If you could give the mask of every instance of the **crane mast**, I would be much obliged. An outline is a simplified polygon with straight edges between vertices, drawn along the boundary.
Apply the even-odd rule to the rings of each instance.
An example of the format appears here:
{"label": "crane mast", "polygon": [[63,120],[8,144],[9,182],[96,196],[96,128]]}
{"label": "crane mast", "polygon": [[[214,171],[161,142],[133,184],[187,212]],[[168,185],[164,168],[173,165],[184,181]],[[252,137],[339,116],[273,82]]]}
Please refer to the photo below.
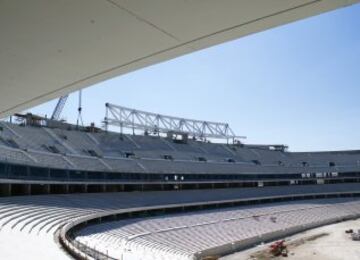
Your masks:
{"label": "crane mast", "polygon": [[59,120],[61,113],[64,107],[69,95],[68,94],[60,97],[54,110],[51,117],[52,120]]}

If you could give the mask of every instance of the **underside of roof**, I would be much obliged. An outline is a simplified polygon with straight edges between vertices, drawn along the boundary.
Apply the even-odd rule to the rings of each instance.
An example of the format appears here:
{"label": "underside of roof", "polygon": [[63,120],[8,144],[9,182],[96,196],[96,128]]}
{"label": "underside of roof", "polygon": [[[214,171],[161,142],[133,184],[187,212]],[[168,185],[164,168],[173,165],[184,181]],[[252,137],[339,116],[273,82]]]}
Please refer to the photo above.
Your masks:
{"label": "underside of roof", "polygon": [[359,0],[241,0],[121,0],[58,0],[54,1],[44,0],[0,0],[0,117],[4,117],[70,92],[137,69],[254,33],[359,2]]}

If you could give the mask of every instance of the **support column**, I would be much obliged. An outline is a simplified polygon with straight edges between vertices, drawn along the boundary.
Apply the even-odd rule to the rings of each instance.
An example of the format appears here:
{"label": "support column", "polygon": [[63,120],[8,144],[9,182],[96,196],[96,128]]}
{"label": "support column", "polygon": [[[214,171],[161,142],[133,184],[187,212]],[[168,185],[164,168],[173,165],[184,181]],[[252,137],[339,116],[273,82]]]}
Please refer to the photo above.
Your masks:
{"label": "support column", "polygon": [[50,194],[50,184],[45,184],[45,192],[46,194]]}
{"label": "support column", "polygon": [[67,184],[65,185],[64,186],[65,194],[68,194],[69,192],[69,185]]}
{"label": "support column", "polygon": [[25,189],[25,193],[28,195],[31,195],[31,184],[26,184],[25,187],[26,191]]}

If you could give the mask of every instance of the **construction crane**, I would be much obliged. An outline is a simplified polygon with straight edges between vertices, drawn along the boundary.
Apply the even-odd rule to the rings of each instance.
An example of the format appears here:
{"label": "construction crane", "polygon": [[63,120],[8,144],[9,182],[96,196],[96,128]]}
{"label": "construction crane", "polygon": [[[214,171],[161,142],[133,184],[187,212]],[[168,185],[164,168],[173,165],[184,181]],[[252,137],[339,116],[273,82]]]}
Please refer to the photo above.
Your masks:
{"label": "construction crane", "polygon": [[[65,95],[60,97],[54,110],[51,117],[52,120],[59,120],[60,118],[61,113],[69,96],[69,94]],[[77,125],[78,127],[80,123],[81,125],[82,126],[83,126],[82,113],[81,115],[82,109],[82,90],[79,90],[79,101],[78,110]]]}
{"label": "construction crane", "polygon": [[52,120],[59,120],[61,113],[67,100],[69,95],[68,94],[60,97],[54,110],[51,117]]}

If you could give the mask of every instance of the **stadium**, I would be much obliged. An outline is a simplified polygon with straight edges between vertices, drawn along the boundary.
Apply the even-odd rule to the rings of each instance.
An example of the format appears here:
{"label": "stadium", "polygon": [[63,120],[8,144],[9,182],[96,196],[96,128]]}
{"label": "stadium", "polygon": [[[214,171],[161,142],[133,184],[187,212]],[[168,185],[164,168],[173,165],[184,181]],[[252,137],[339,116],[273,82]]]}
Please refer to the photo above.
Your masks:
{"label": "stadium", "polygon": [[[360,150],[309,152],[290,152],[286,144],[245,144],[244,137],[236,134],[228,123],[186,118],[144,111],[106,102],[103,127],[69,123],[59,119],[71,88],[77,89],[111,76],[107,71],[103,76],[77,81],[67,89],[50,90],[45,96],[40,87],[24,94],[25,101],[16,105],[7,100],[18,102],[12,90],[25,82],[15,82],[10,89],[0,89],[2,102],[0,115],[10,119],[0,121],[0,252],[7,259],[62,259],[183,260],[218,259],[231,254],[319,227],[360,217]],[[198,48],[202,48],[265,29],[351,4],[358,1],[309,1],[312,3],[302,3],[296,8],[306,8],[289,18],[283,13],[295,11],[295,7],[275,12],[279,17],[263,26],[217,40]],[[21,109],[55,97],[60,97],[51,118],[29,113],[20,113]],[[174,57],[190,51],[184,50],[169,56]],[[51,81],[44,80],[43,84],[55,88]],[[40,98],[36,99],[30,96],[37,90]],[[136,69],[155,62],[136,65]],[[81,117],[81,92],[78,112]],[[159,60],[171,58],[161,56]],[[13,4],[4,4],[7,8]],[[140,15],[137,20],[142,22]]]}
{"label": "stadium", "polygon": [[[90,127],[86,128],[32,115],[18,115],[16,123],[1,122],[1,194],[6,197],[1,200],[1,232],[9,230],[38,235],[58,235],[59,242],[72,254],[80,258],[84,257],[119,259],[199,259],[203,257],[223,255],[252,245],[325,224],[358,217],[360,213],[359,186],[360,174],[359,151],[327,152],[287,152],[285,145],[245,145],[238,141],[228,124],[169,117],[107,104],[114,117],[109,116],[105,123],[136,129],[146,129],[143,135],[118,133]],[[224,143],[211,143],[204,138],[224,138]],[[234,228],[248,232],[232,233]],[[154,125],[154,118],[160,123]],[[210,234],[218,234],[216,239]]]}

